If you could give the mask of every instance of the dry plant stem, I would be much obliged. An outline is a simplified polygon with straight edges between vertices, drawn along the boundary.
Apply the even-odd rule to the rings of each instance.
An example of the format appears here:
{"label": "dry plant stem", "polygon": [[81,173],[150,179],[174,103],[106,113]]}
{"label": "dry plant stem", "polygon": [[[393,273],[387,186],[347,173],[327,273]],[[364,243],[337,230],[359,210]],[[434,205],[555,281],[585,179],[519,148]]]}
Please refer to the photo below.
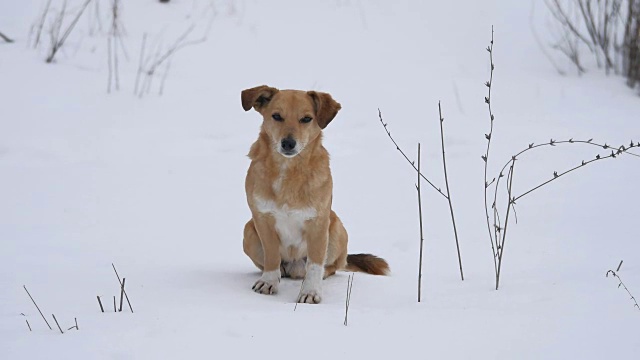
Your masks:
{"label": "dry plant stem", "polygon": [[36,38],[34,44],[34,49],[35,47],[36,49],[39,44],[41,35],[47,15],[49,11],[51,0],[48,0],[46,4],[40,20],[38,26],[38,30],[36,34]]}
{"label": "dry plant stem", "polygon": [[137,94],[138,92],[139,83],[141,75],[143,71],[143,62],[145,51],[147,35],[148,34],[144,33],[143,36],[140,54],[138,69],[136,76],[135,84],[134,89],[134,94]]}
{"label": "dry plant stem", "polygon": [[635,298],[630,292],[628,288],[626,286],[622,281],[622,279],[618,276],[616,272],[612,270],[608,270],[606,274],[606,278],[607,277],[611,274],[616,278],[617,278],[619,282],[618,287],[623,287],[630,297],[630,300],[632,300],[634,304],[634,307],[638,308],[638,310],[640,310],[640,306]]}
{"label": "dry plant stem", "polygon": [[51,331],[52,329],[52,328],[49,324],[39,307],[31,295],[28,291],[26,287],[26,285],[23,285],[24,288],[30,298],[34,304],[45,322],[49,328]]}
{"label": "dry plant stem", "polygon": [[352,273],[352,274],[348,276],[347,288],[345,304],[345,316],[344,323],[343,321],[344,326],[348,326],[348,312],[350,304],[350,299],[355,273]]}
{"label": "dry plant stem", "polygon": [[[492,26],[492,34],[490,46],[486,49],[489,53],[490,63],[490,80],[485,84],[488,88],[488,95],[485,99],[485,103],[487,104],[490,118],[490,129],[489,133],[485,135],[487,142],[486,152],[482,157],[484,161],[484,203],[486,220],[492,251],[492,256],[494,264],[494,271],[496,275],[498,271],[496,256],[497,258],[496,245],[498,239],[496,233],[495,242],[493,233],[495,230],[495,226],[493,232],[491,228],[487,200],[487,194],[489,186],[495,181],[495,179],[489,182],[487,177],[488,169],[488,163],[490,151],[491,140],[493,135],[494,117],[491,106],[491,93],[492,87],[494,66],[492,54],[493,49],[494,37],[493,38],[494,31]],[[496,214],[494,210],[494,225],[496,221]]]}
{"label": "dry plant stem", "polygon": [[119,0],[112,0],[111,11],[111,27],[108,36],[108,63],[109,67],[108,76],[108,85],[107,92],[110,93],[112,84],[116,85],[114,90],[119,91],[119,78],[118,43],[122,43],[120,38],[119,15]]}
{"label": "dry plant stem", "polygon": [[418,170],[414,162],[409,159],[408,157],[393,138],[388,128],[388,123],[384,123],[380,109],[378,109],[379,115],[379,119],[390,140],[392,141],[396,148],[417,172],[419,176],[423,178],[426,182],[449,202],[450,211],[456,244],[457,252],[458,256],[461,279],[464,280],[460,250],[456,224],[448,185],[448,178],[446,174],[446,162],[444,154],[444,140],[442,124],[443,120],[440,115],[441,136],[443,155],[443,165],[445,169],[445,179],[447,191],[446,195],[441,189],[437,187]]}
{"label": "dry plant stem", "polygon": [[114,294],[113,298],[113,302],[114,312],[117,312],[116,301],[116,297]]}
{"label": "dry plant stem", "polygon": [[418,194],[419,223],[420,231],[420,242],[419,259],[418,282],[418,302],[421,302],[421,292],[422,274],[423,252],[423,245],[424,241],[423,232],[423,218],[422,214],[421,193],[421,189],[420,185],[421,181],[420,174],[421,160],[420,153],[421,155],[420,147],[420,143],[418,143],[417,170],[417,184],[416,186]]}
{"label": "dry plant stem", "polygon": [[616,270],[617,273],[620,269],[623,263],[623,260],[621,260]]}
{"label": "dry plant stem", "polygon": [[[399,146],[393,138],[390,132],[387,127],[389,123],[384,123],[381,113],[380,109],[378,109],[380,121],[390,139],[396,147],[397,150],[402,154],[405,159],[414,169],[414,170],[419,171],[416,167],[414,162],[410,160],[404,152]],[[440,188],[436,187],[432,182],[421,173],[419,172],[420,177],[421,177],[435,190],[441,195],[445,198],[448,196],[443,192],[442,192]]]}
{"label": "dry plant stem", "polygon": [[77,318],[74,318],[75,325],[69,328],[68,327],[68,331],[75,328],[77,330],[79,330],[77,323]]}
{"label": "dry plant stem", "polygon": [[[584,161],[579,165],[564,172],[560,173],[555,173],[553,178],[544,182],[517,196],[512,200],[516,201],[545,185],[575,170],[593,162],[608,158],[613,158],[621,154],[626,154],[636,156],[637,155],[628,151],[634,148],[640,147],[640,142],[635,144],[632,140],[628,146],[628,148],[622,145],[616,148],[610,146],[606,144],[594,143],[593,139],[585,140],[573,140],[573,139],[558,141],[552,139],[548,142],[535,145],[532,143],[525,149],[512,156],[518,159],[523,154],[534,149],[542,147],[550,146],[554,147],[558,145],[575,144],[589,145],[604,149],[611,149],[616,151],[611,154],[603,157],[598,155],[593,159],[588,161]],[[496,181],[493,202],[494,213],[497,213],[497,194],[501,179],[503,176],[505,170],[511,162],[510,159],[501,169]],[[494,226],[496,231],[500,231],[500,224],[499,219],[494,219]]]}
{"label": "dry plant stem", "polygon": [[0,33],[0,38],[1,38],[7,43],[13,43],[14,41],[14,40],[5,35],[1,32]]}
{"label": "dry plant stem", "polygon": [[300,288],[299,293],[296,299],[296,304],[294,306],[294,312],[296,311],[298,303],[298,299],[300,299],[300,298],[304,284],[304,277],[303,279]]}
{"label": "dry plant stem", "polygon": [[146,67],[145,65],[143,84],[138,96],[142,97],[145,93],[149,93],[154,76],[158,68],[169,59],[178,51],[188,46],[201,43],[207,40],[206,35],[198,39],[186,41],[188,37],[195,28],[195,24],[192,25],[180,36],[176,40],[170,47],[163,51],[159,48],[154,57],[153,58],[145,59],[145,63],[150,62]]}
{"label": "dry plant stem", "polygon": [[[544,182],[517,196],[513,200],[514,202],[536,190],[549,183],[556,180],[561,177],[582,167],[591,163],[609,158],[615,158],[619,155],[626,153],[631,149],[640,145],[636,145],[632,142],[630,147],[621,146],[612,150],[612,153],[606,156],[602,156],[598,155],[593,159],[586,161],[584,161],[579,165],[569,169],[561,173],[554,173],[554,177]],[[570,140],[563,143],[587,143],[589,142],[579,141]],[[610,146],[590,143],[589,144],[602,147],[606,149],[612,148]],[[554,142],[554,144],[561,143],[559,142]]]}
{"label": "dry plant stem", "polygon": [[25,319],[26,323],[27,324],[30,331],[31,333],[32,329],[28,321],[28,320]]}
{"label": "dry plant stem", "polygon": [[509,202],[507,208],[505,219],[505,224],[504,229],[502,233],[502,238],[498,250],[498,268],[496,274],[496,290],[498,290],[501,271],[502,259],[507,232],[507,227],[511,208],[513,207],[514,201],[512,201],[512,188],[513,174],[516,157],[512,158],[512,159],[508,177],[509,178],[508,191]]}
{"label": "dry plant stem", "polygon": [[118,273],[116,269],[114,264],[112,262],[112,266],[117,277],[119,283],[121,287],[124,294],[125,298],[126,299],[131,312],[133,313],[134,312],[133,310],[127,294],[126,290],[124,290],[124,281],[121,281]]}
{"label": "dry plant stem", "polygon": [[104,309],[101,301],[100,296],[97,296],[97,298],[99,305],[101,309],[101,312],[104,313]]}
{"label": "dry plant stem", "polygon": [[[77,23],[79,19],[89,4],[93,0],[87,0],[83,5],[73,20],[69,25],[61,37],[55,36],[50,53],[46,60],[47,64],[48,63],[52,62],[56,54],[64,44],[66,40]],[[61,27],[61,20],[60,25]]]}
{"label": "dry plant stem", "polygon": [[107,41],[107,45],[108,65],[108,82],[107,93],[111,93],[111,87],[113,75],[112,52],[112,38],[108,36]]}
{"label": "dry plant stem", "polygon": [[122,312],[123,301],[124,297],[124,291],[126,278],[124,278],[122,279],[121,288],[120,299],[119,310],[117,311]]}
{"label": "dry plant stem", "polygon": [[61,334],[65,334],[64,333],[59,324],[54,314],[52,314],[52,316],[61,333]]}
{"label": "dry plant stem", "polygon": [[167,65],[165,66],[165,70],[162,78],[159,90],[159,96],[162,96],[164,91],[164,85],[166,81],[171,65],[172,59],[172,57],[170,57],[167,62]]}
{"label": "dry plant stem", "polygon": [[456,224],[449,185],[447,170],[445,151],[443,123],[444,121],[442,114],[440,102],[438,102],[439,117],[441,141],[442,154],[443,164],[443,168],[445,180],[445,184],[447,195],[446,197],[448,201],[452,223],[455,238],[457,254],[459,263],[459,268],[462,282],[464,279],[463,269],[459,244],[457,228]]}

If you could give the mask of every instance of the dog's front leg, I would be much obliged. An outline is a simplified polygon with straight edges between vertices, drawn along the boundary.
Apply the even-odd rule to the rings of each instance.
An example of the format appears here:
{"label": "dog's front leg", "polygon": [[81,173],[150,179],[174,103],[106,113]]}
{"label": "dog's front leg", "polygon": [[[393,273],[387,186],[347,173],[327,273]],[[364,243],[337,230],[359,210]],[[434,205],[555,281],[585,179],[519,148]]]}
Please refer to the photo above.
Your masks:
{"label": "dog's front leg", "polygon": [[264,255],[263,272],[261,277],[253,286],[253,291],[263,294],[273,294],[277,293],[281,275],[280,269],[281,257],[279,249],[280,241],[277,233],[275,229],[273,218],[267,215],[262,215],[254,217],[255,227],[263,247]]}
{"label": "dog's front leg", "polygon": [[316,304],[321,301],[321,287],[325,269],[325,262],[329,238],[329,216],[323,216],[307,222],[303,235],[306,240],[307,244],[308,253],[307,257],[306,274],[299,297],[296,302],[302,303]]}

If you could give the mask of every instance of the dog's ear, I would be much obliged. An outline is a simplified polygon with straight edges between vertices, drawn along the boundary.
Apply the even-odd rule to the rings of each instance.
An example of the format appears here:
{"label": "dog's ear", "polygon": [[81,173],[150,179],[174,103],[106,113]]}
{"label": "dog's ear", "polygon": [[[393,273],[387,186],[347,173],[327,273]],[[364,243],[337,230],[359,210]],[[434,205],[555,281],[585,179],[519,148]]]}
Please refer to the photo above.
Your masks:
{"label": "dog's ear", "polygon": [[245,111],[249,111],[253,107],[257,112],[265,105],[270,101],[274,94],[278,92],[279,90],[275,88],[264,85],[263,85],[241,91],[241,98],[242,106]]}
{"label": "dog's ear", "polygon": [[314,104],[314,108],[316,113],[316,119],[321,129],[324,129],[334,118],[338,112],[341,108],[341,105],[332,98],[330,94],[321,92],[311,91],[306,92],[311,98]]}

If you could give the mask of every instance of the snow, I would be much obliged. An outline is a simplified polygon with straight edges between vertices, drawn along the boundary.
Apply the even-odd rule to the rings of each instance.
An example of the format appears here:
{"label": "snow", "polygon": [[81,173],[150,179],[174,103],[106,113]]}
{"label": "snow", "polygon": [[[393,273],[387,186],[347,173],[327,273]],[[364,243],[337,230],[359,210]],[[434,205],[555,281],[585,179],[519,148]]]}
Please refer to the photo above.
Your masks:
{"label": "snow", "polygon": [[[121,91],[107,94],[106,30],[108,1],[98,0],[104,31],[97,31],[95,15],[83,17],[53,64],[45,64],[46,46],[29,48],[29,29],[46,2],[0,2],[0,31],[16,39],[15,44],[0,44],[0,332],[0,359],[133,359],[286,357],[323,358],[466,358],[497,359],[632,358],[640,353],[640,312],[606,272],[625,260],[619,274],[632,293],[640,297],[640,246],[637,216],[639,160],[631,155],[590,165],[529,195],[518,203],[518,223],[510,223],[500,290],[494,290],[493,267],[482,202],[483,160],[489,123],[484,99],[489,72],[486,46],[495,27],[493,108],[496,118],[490,166],[492,176],[515,153],[533,142],[590,138],[613,145],[640,141],[640,99],[617,78],[592,69],[582,77],[571,76],[570,65],[557,58],[569,75],[560,77],[542,54],[530,30],[549,40],[549,19],[542,2],[489,1],[427,2],[401,1],[208,1],[188,0],[123,2],[124,41],[130,59],[121,61]],[[242,251],[242,229],[250,214],[243,192],[249,146],[256,139],[260,121],[258,114],[241,110],[240,90],[260,85],[331,92],[344,108],[325,131],[324,144],[331,154],[334,183],[333,206],[350,234],[350,253],[369,252],[385,258],[391,265],[391,277],[355,274],[347,328],[343,324],[347,272],[324,280],[322,305],[294,305],[301,281],[283,279],[276,296],[256,295],[250,288],[261,275]],[[421,141],[425,174],[443,189],[437,103],[442,101],[449,172],[466,280],[460,282],[454,241],[446,201],[423,182],[425,241],[422,303],[416,303],[419,236],[414,172],[389,141],[378,119],[378,107],[396,140],[412,159]],[[193,39],[208,32],[207,41],[180,50],[173,57],[162,97],[158,95],[159,77],[144,98],[132,96],[142,35],[147,32],[150,42],[169,44],[194,23]],[[537,151],[521,159],[513,185],[519,193],[598,153],[595,148],[575,146]],[[124,278],[134,312],[112,313],[112,297],[120,291],[111,263]],[[26,285],[51,324],[54,313],[66,334],[48,329],[22,287]],[[101,314],[95,295],[101,295],[107,312]],[[76,317],[80,330],[68,330]],[[70,1],[69,10],[82,3]]]}

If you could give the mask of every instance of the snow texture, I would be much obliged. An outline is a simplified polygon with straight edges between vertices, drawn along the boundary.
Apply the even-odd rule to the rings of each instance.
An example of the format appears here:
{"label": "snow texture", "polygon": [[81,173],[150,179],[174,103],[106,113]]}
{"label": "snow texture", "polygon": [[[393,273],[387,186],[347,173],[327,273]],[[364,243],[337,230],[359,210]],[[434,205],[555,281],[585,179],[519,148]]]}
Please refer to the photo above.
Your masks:
{"label": "snow texture", "polygon": [[[572,76],[570,64],[557,59],[569,75],[560,77],[542,53],[531,29],[549,44],[551,21],[542,1],[248,1],[173,0],[165,5],[153,0],[122,2],[123,43],[129,58],[120,53],[120,90],[107,94],[107,38],[110,1],[94,0],[52,64],[46,64],[47,27],[39,49],[29,47],[29,30],[46,5],[44,1],[0,1],[0,31],[17,41],[0,47],[0,359],[109,359],[298,358],[443,359],[632,359],[640,354],[640,311],[606,271],[625,261],[618,273],[632,293],[640,297],[639,159],[630,155],[599,162],[562,178],[517,202],[518,223],[511,222],[505,250],[500,291],[494,290],[493,266],[483,208],[483,160],[489,123],[484,97],[489,73],[487,46],[495,26],[493,108],[496,118],[490,162],[491,177],[515,153],[530,144],[572,138],[619,144],[640,141],[640,99],[619,79],[592,68],[582,77]],[[324,131],[324,144],[330,153],[334,187],[333,206],[349,232],[350,253],[368,252],[385,258],[392,268],[390,277],[355,274],[347,327],[343,326],[347,272],[324,280],[321,305],[295,304],[302,281],[283,278],[276,295],[258,295],[250,289],[261,275],[242,251],[242,228],[250,216],[244,191],[248,149],[257,136],[262,119],[253,111],[242,111],[239,91],[264,83],[273,87],[327,91],[342,104],[342,111]],[[393,136],[412,159],[421,141],[424,174],[443,189],[437,102],[442,101],[449,176],[466,278],[460,281],[454,240],[446,200],[423,183],[425,239],[422,302],[417,304],[418,230],[416,174],[391,144],[378,119],[378,107]],[[520,159],[513,189],[519,193],[598,153],[595,148],[576,145],[539,150]],[[204,42],[185,47],[174,54],[161,97],[158,93],[165,69],[161,65],[145,97],[133,96],[143,32],[148,34],[148,51],[170,45],[193,24],[190,41],[208,34]],[[113,313],[112,302],[120,290],[111,263],[124,279],[134,312]],[[49,330],[23,289],[25,284],[55,331]],[[73,15],[82,1],[69,1],[67,9]],[[65,333],[60,335],[50,316],[54,313]],[[106,311],[101,313],[95,296],[100,295]],[[51,7],[59,10],[63,1],[53,0]],[[68,330],[76,317],[80,330]]]}

